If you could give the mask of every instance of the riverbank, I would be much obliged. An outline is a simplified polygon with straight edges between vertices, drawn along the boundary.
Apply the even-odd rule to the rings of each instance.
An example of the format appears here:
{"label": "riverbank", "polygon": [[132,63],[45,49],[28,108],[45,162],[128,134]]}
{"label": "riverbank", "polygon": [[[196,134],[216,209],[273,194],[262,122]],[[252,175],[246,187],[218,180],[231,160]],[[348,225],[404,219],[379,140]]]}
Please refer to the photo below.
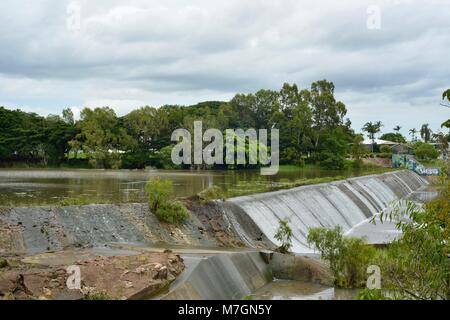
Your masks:
{"label": "riverbank", "polygon": [[[354,178],[316,185],[296,187],[292,189],[229,199],[225,201],[212,201],[206,202],[189,200],[185,202],[192,214],[191,219],[179,224],[161,223],[150,211],[146,203],[106,205],[19,207],[0,210],[0,256],[6,258],[8,269],[12,262],[20,260],[18,272],[26,272],[21,263],[35,265],[44,262],[52,268],[30,271],[34,278],[40,272],[51,278],[61,272],[61,268],[52,269],[56,266],[71,264],[75,261],[93,261],[93,266],[98,265],[96,255],[109,257],[113,254],[133,256],[139,253],[164,253],[168,249],[180,253],[181,258],[196,256],[200,259],[214,255],[253,252],[261,250],[271,252],[278,246],[274,236],[279,220],[286,218],[293,229],[293,251],[303,255],[313,251],[305,245],[304,239],[309,228],[320,226],[331,228],[340,224],[344,231],[349,230],[386,209],[393,200],[407,197],[423,190],[428,183],[411,171],[398,171],[383,174]],[[222,268],[222,262],[230,266],[230,279],[234,278],[231,265],[223,257],[211,259],[212,273]],[[200,289],[210,285],[197,283],[196,293],[190,292],[203,298],[210,289]],[[309,275],[308,268],[296,267],[289,270],[302,270],[301,275]],[[108,264],[109,258],[101,258],[100,265]],[[127,263],[111,258],[113,265]],[[248,287],[239,291],[245,295],[249,293]],[[277,267],[272,263],[271,269],[274,273]],[[261,287],[269,283],[260,280]],[[59,288],[62,282],[58,281],[55,287]],[[295,259],[288,265],[296,264]],[[217,295],[224,294],[218,291]]]}

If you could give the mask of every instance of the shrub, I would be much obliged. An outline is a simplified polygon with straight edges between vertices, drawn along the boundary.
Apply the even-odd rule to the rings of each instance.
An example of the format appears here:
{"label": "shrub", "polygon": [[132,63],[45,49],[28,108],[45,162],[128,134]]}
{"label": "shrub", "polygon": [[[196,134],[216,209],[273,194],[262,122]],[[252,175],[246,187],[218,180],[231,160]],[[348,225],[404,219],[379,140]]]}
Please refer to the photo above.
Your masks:
{"label": "shrub", "polygon": [[391,154],[392,152],[392,147],[387,145],[382,145],[380,148],[380,152],[386,154]]}
{"label": "shrub", "polygon": [[274,238],[280,242],[281,242],[281,246],[279,248],[279,252],[284,253],[289,253],[292,246],[292,230],[289,225],[287,220],[280,220],[279,223],[279,227],[274,237]]}
{"label": "shrub", "polygon": [[175,198],[175,194],[172,181],[168,180],[163,180],[157,176],[157,178],[153,178],[148,181],[146,185],[145,189],[149,197],[149,202],[150,208],[155,214],[158,209],[160,205],[165,203]]}
{"label": "shrub", "polygon": [[3,258],[0,258],[0,269],[3,268],[9,267],[7,266],[9,265],[7,260]]}
{"label": "shrub", "polygon": [[189,218],[190,214],[186,207],[180,201],[174,201],[175,197],[175,194],[172,181],[168,180],[163,180],[159,178],[153,178],[148,181],[146,185],[146,190],[149,197],[149,205],[151,210],[160,221],[171,223],[178,223]]}
{"label": "shrub", "polygon": [[206,202],[217,199],[224,199],[225,197],[225,195],[223,191],[220,187],[214,186],[212,186],[200,192],[198,195],[201,200],[201,201]]}
{"label": "shrub", "polygon": [[156,217],[161,221],[169,223],[179,223],[185,220],[190,218],[190,213],[184,205],[178,201],[174,201],[176,202],[166,203],[162,204],[155,213]]}
{"label": "shrub", "polygon": [[335,283],[337,287],[352,288],[358,288],[365,285],[366,273],[367,268],[370,263],[375,257],[376,249],[368,245],[363,239],[355,238],[344,238],[341,227],[337,226],[332,231],[324,228],[316,228],[310,229],[308,236],[308,243],[317,249],[320,253],[322,258],[328,261],[335,278]]}
{"label": "shrub", "polygon": [[429,144],[418,142],[413,146],[413,150],[416,157],[421,160],[434,160],[438,158],[439,154],[438,150],[433,146]]}

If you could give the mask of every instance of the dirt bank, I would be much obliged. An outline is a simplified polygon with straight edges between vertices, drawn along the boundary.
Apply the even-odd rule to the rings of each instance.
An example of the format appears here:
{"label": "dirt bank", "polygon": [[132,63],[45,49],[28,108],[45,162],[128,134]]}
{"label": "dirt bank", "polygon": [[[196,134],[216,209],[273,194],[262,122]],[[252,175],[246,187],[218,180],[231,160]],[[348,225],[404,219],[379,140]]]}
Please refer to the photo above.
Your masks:
{"label": "dirt bank", "polygon": [[[170,284],[184,269],[184,264],[181,256],[168,252],[162,253],[148,253],[124,256],[100,256],[76,262],[72,264],[79,268],[81,277],[81,289],[70,290],[67,286],[67,281],[70,275],[67,271],[68,265],[45,265],[25,262],[16,258],[7,259],[7,264],[0,271],[0,299],[131,299],[138,299],[149,298]],[[28,261],[38,262],[46,260],[41,257],[35,260],[28,258]],[[63,261],[57,255],[61,253],[53,253],[54,257],[46,257]],[[80,255],[80,252],[73,252],[74,256]],[[67,250],[63,254],[68,255]]]}

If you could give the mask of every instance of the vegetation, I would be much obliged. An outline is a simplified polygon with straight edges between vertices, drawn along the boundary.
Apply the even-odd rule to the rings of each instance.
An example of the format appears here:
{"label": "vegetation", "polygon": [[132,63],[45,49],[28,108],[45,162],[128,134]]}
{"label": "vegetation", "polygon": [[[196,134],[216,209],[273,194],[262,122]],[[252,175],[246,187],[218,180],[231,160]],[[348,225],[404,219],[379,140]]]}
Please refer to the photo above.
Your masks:
{"label": "vegetation", "polygon": [[383,134],[380,138],[382,140],[390,141],[400,143],[405,143],[407,142],[405,137],[400,133],[396,132],[398,133],[387,133]]}
{"label": "vegetation", "polygon": [[359,299],[417,299],[422,300],[450,298],[450,262],[449,257],[450,251],[449,237],[450,213],[450,187],[448,177],[448,167],[442,169],[443,174],[438,188],[440,192],[439,197],[421,207],[412,202],[406,201],[398,202],[393,210],[383,212],[380,216],[373,219],[374,223],[389,221],[396,221],[398,229],[402,231],[402,236],[389,245],[386,249],[376,249],[365,244],[364,239],[344,238],[340,227],[330,230],[321,228],[311,229],[308,238],[308,242],[321,253],[322,258],[328,261],[335,276],[336,286],[358,288],[362,287],[367,276],[366,272],[368,265],[376,265],[380,267],[382,274],[382,290],[362,290],[358,296]]}
{"label": "vegetation", "polygon": [[164,180],[158,177],[157,178],[153,178],[148,181],[145,188],[149,198],[149,205],[151,210],[159,220],[169,223],[179,223],[189,218],[190,214],[186,207],[180,202],[175,200],[175,194],[172,181],[170,180]]}
{"label": "vegetation", "polygon": [[162,204],[155,213],[156,217],[161,221],[173,224],[179,223],[186,220],[190,218],[190,213],[184,205],[184,204],[178,201],[167,203]]}
{"label": "vegetation", "polygon": [[375,139],[375,135],[381,130],[382,124],[380,121],[378,121],[374,123],[370,122],[368,122],[363,126],[362,130],[368,133],[368,137],[372,140],[372,147],[371,151],[374,152]]}
{"label": "vegetation", "polygon": [[291,246],[292,248],[292,230],[289,225],[289,222],[286,220],[280,220],[279,222],[279,226],[275,235],[274,236],[275,239],[281,243],[281,245],[278,249],[278,251],[285,254],[290,252]]}
{"label": "vegetation", "polygon": [[320,252],[322,258],[329,262],[331,271],[333,272],[335,279],[335,285],[339,287],[348,288],[360,288],[365,285],[366,277],[366,271],[370,261],[375,257],[376,251],[373,247],[367,245],[363,239],[353,238],[344,238],[341,227],[337,226],[332,231],[324,228],[316,228],[310,229],[308,236],[308,243]]}
{"label": "vegetation", "polygon": [[217,199],[224,199],[225,197],[225,195],[223,191],[220,187],[216,186],[212,186],[204,190],[198,194],[198,195],[202,202],[206,202]]}
{"label": "vegetation", "polygon": [[[175,129],[182,128],[192,130],[194,121],[203,120],[203,129],[216,128],[224,132],[226,128],[259,129],[279,128],[280,134],[281,163],[302,165],[306,162],[319,164],[329,168],[342,168],[348,149],[348,145],[353,139],[354,133],[350,127],[351,123],[345,116],[347,112],[345,105],[334,97],[335,86],[332,82],[322,80],[313,83],[309,89],[299,90],[295,84],[284,84],[280,91],[268,90],[261,90],[253,94],[238,94],[228,102],[209,101],[190,106],[167,105],[157,108],[146,106],[133,111],[122,117],[118,117],[112,109],[107,107],[82,110],[80,119],[75,121],[71,110],[66,108],[61,116],[52,115],[45,118],[34,114],[0,108],[0,158],[3,165],[10,165],[18,163],[50,165],[58,166],[71,164],[77,165],[87,164],[91,167],[100,168],[142,168],[149,166],[164,168],[179,168],[171,163],[170,157],[172,144],[171,135]],[[238,169],[252,167],[241,165],[230,167],[215,165],[218,169],[227,168]]]}
{"label": "vegetation", "polygon": [[8,261],[5,259],[0,257],[0,269],[3,268],[5,268],[9,266]]}
{"label": "vegetation", "polygon": [[416,142],[413,146],[413,151],[416,157],[420,160],[428,160],[428,161],[437,159],[439,155],[439,151],[432,145],[426,143],[420,142]]}

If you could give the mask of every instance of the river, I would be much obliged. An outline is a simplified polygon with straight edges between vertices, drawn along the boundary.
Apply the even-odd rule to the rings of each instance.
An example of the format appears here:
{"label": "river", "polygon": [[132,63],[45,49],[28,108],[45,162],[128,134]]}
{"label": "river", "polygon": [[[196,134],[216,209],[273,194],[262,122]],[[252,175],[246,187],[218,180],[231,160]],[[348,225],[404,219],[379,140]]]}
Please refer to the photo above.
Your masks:
{"label": "river", "polygon": [[115,203],[141,201],[145,199],[144,185],[149,178],[158,176],[163,178],[172,180],[178,197],[184,197],[191,196],[211,186],[215,185],[225,190],[232,188],[249,190],[252,186],[257,187],[266,184],[279,183],[301,179],[342,176],[349,177],[358,175],[359,172],[351,170],[326,170],[318,168],[297,168],[290,167],[282,169],[276,176],[261,177],[259,170],[221,171],[148,170],[117,170],[69,169],[65,170],[57,169],[0,169],[0,205],[7,206],[49,204],[55,204],[64,199],[82,197],[93,202],[111,202]]}

